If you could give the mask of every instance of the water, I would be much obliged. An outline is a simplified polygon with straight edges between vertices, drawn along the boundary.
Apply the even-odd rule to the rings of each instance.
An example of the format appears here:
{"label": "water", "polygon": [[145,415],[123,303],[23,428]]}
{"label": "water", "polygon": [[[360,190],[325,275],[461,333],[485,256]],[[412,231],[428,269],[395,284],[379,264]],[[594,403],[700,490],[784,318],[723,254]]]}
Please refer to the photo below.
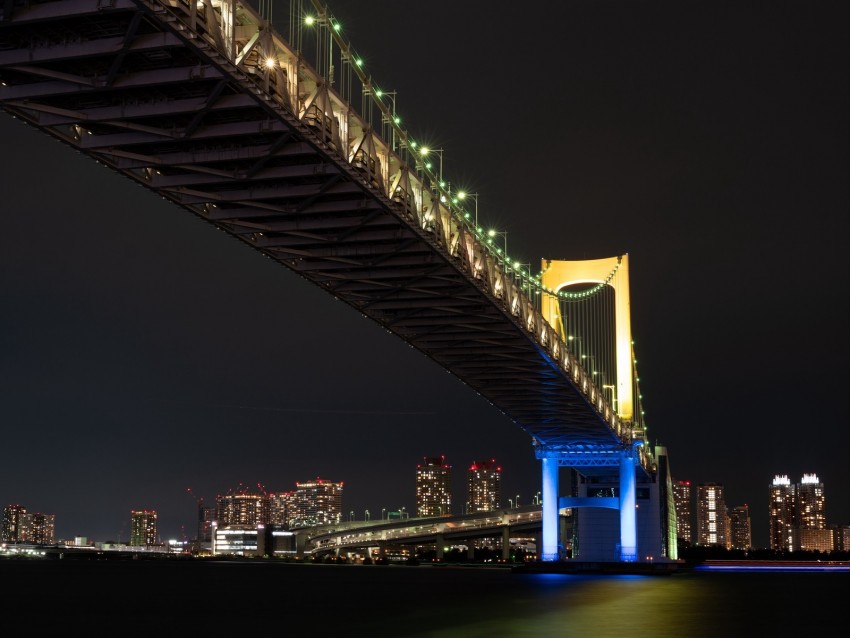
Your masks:
{"label": "water", "polygon": [[685,638],[797,637],[846,626],[846,603],[850,588],[850,573],[805,572],[801,573],[711,573],[684,571],[671,575],[637,576],[553,574],[517,574],[503,568],[292,564],[262,561],[36,561],[0,560],[2,629],[27,629],[27,635],[55,635],[78,631],[87,636],[184,635],[228,631],[239,637],[260,632],[272,636],[353,636],[426,638],[575,637]]}

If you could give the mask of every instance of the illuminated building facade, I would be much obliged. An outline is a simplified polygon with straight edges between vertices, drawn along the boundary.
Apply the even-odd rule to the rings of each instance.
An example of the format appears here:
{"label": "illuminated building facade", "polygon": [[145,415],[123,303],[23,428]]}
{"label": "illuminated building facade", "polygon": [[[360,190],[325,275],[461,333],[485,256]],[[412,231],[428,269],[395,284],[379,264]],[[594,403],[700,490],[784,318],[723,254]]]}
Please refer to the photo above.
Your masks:
{"label": "illuminated building facade", "polygon": [[130,543],[131,546],[150,546],[158,544],[157,529],[157,512],[152,510],[131,510]]}
{"label": "illuminated building facade", "polygon": [[334,482],[318,478],[312,481],[296,482],[296,489],[291,498],[291,502],[287,504],[287,525],[291,528],[340,523],[342,516],[342,504],[343,482]]}
{"label": "illuminated building facade", "polygon": [[2,527],[2,542],[14,543],[15,542],[24,542],[27,540],[25,519],[26,515],[26,508],[18,504],[11,504],[4,507],[4,511]]}
{"label": "illuminated building facade", "polygon": [[424,463],[417,466],[416,479],[416,502],[417,516],[424,517],[443,516],[451,513],[452,491],[452,467],[445,462],[445,456],[437,457],[424,457]]}
{"label": "illuminated building facade", "polygon": [[822,530],[826,528],[824,487],[816,474],[804,474],[796,490],[796,504],[797,526],[802,529],[811,529]]}
{"label": "illuminated building facade", "polygon": [[795,486],[791,484],[789,477],[785,475],[776,475],[770,487],[769,521],[770,549],[775,550],[785,550],[792,551],[794,543],[793,532],[795,525]]}
{"label": "illuminated building facade", "polygon": [[240,490],[232,491],[225,495],[219,495],[216,499],[216,505],[215,520],[219,528],[227,526],[248,526],[254,528],[258,525],[268,524],[269,514],[269,497],[262,493],[254,493]]}
{"label": "illuminated building facade", "polygon": [[790,551],[832,551],[835,547],[834,533],[828,528],[826,523],[824,487],[816,474],[804,474],[800,482],[793,485],[787,475],[777,475],[770,487],[770,549]]}
{"label": "illuminated building facade", "polygon": [[256,556],[259,552],[260,537],[264,534],[264,525],[257,526],[234,524],[235,525],[220,526],[214,522],[212,526],[212,543],[211,548],[213,555]]}
{"label": "illuminated building facade", "polygon": [[748,505],[744,504],[731,509],[729,512],[730,528],[730,548],[740,550],[750,550],[752,546],[751,519],[749,513]]}
{"label": "illuminated building facade", "polygon": [[691,485],[690,481],[682,480],[678,480],[673,483],[673,490],[676,513],[677,529],[677,539],[687,547],[693,544],[693,499]]}
{"label": "illuminated building facade", "polygon": [[831,552],[834,548],[833,535],[832,531],[827,528],[825,512],[825,506],[824,487],[816,474],[804,474],[796,489],[796,528],[794,550]]}
{"label": "illuminated building facade", "polygon": [[696,508],[697,512],[697,544],[703,546],[718,546],[729,549],[727,510],[725,502],[723,484],[705,483],[697,486]]}
{"label": "illuminated building facade", "polygon": [[[501,507],[501,482],[502,468],[496,464],[495,459],[473,462],[467,473],[468,491],[468,513],[494,511]],[[446,510],[443,514],[450,514]]]}
{"label": "illuminated building facade", "polygon": [[288,492],[274,493],[269,495],[270,515],[269,524],[280,526],[286,526],[288,522],[294,516],[289,513],[294,510],[293,505],[295,501],[295,497],[294,492]]}

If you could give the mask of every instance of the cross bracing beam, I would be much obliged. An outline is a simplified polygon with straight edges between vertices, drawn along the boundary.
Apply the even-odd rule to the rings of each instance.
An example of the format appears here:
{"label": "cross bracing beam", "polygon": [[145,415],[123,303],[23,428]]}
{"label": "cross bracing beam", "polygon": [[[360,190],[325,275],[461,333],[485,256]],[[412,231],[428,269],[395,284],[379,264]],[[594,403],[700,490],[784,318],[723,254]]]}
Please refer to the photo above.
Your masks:
{"label": "cross bracing beam", "polygon": [[[525,284],[457,212],[440,201],[434,176],[388,146],[356,112],[247,5],[234,3],[234,22],[228,24],[208,0],[198,3],[175,0],[51,0],[4,3],[0,26],[0,108],[87,155],[213,225],[317,285],[417,348],[478,392],[537,441],[553,445],[587,444],[617,450],[631,443],[631,429],[622,427],[581,365],[523,290]],[[399,149],[409,149],[406,133],[399,132]],[[273,51],[273,71],[261,57]],[[369,162],[354,156],[365,149]]]}

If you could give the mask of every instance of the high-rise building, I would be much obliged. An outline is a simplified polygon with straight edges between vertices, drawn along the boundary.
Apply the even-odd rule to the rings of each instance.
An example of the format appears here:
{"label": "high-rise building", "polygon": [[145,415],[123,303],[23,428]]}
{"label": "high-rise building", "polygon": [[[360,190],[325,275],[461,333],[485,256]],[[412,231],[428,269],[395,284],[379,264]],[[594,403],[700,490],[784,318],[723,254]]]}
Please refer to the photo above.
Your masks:
{"label": "high-rise building", "polygon": [[794,542],[793,533],[795,525],[795,488],[787,475],[776,475],[770,487],[769,519],[770,549],[775,550],[785,550],[792,551]]}
{"label": "high-rise building", "polygon": [[290,513],[293,508],[294,500],[294,491],[274,493],[269,495],[270,509],[270,518],[269,522],[273,525],[284,526],[288,525],[288,521],[294,516]]}
{"label": "high-rise building", "polygon": [[26,518],[27,538],[29,543],[35,544],[50,545],[55,542],[55,515],[51,514],[35,513],[27,513]]}
{"label": "high-rise building", "polygon": [[451,514],[452,490],[452,477],[451,466],[445,463],[445,456],[437,457],[424,457],[424,464],[417,466],[416,481],[416,502],[417,516],[422,517],[440,516]]}
{"label": "high-rise building", "polygon": [[343,482],[334,482],[318,478],[312,481],[296,482],[296,489],[292,495],[291,500],[287,505],[287,524],[291,528],[330,524],[338,524],[342,519],[342,504]]}
{"label": "high-rise building", "polygon": [[728,524],[723,485],[714,483],[703,483],[697,485],[697,497],[696,501],[697,517],[697,544],[704,546],[717,546],[728,548]]}
{"label": "high-rise building", "polygon": [[152,546],[158,544],[157,529],[157,512],[152,510],[131,510],[130,546]]}
{"label": "high-rise building", "polygon": [[833,532],[827,528],[825,512],[825,506],[824,487],[816,474],[804,474],[796,489],[796,528],[794,550],[831,552],[834,547]]}
{"label": "high-rise building", "polygon": [[733,508],[729,511],[730,527],[729,544],[731,549],[743,550],[747,551],[752,548],[751,520],[749,513],[748,505],[744,504]]}
{"label": "high-rise building", "polygon": [[796,551],[832,551],[835,546],[834,534],[827,526],[825,512],[825,503],[824,488],[816,474],[804,474],[800,482],[793,485],[787,475],[777,475],[770,487],[770,547],[775,550]]}
{"label": "high-rise building", "polygon": [[[501,481],[502,467],[496,464],[495,459],[481,461],[474,461],[467,472],[468,488],[468,499],[466,511],[470,513],[477,512],[495,511],[501,507]],[[449,514],[448,510],[444,514]]]}
{"label": "high-rise building", "polygon": [[689,546],[693,544],[693,515],[691,481],[678,480],[673,483],[673,490],[676,513],[677,529],[677,537],[685,546]]}
{"label": "high-rise building", "polygon": [[26,508],[19,504],[11,504],[4,507],[4,511],[2,527],[2,542],[10,543],[27,541],[26,528]]}
{"label": "high-rise building", "polygon": [[216,507],[215,520],[219,528],[238,525],[247,526],[254,528],[259,525],[264,525],[268,523],[269,515],[269,497],[264,493],[248,491],[240,487],[216,498]]}
{"label": "high-rise building", "polygon": [[797,526],[806,529],[816,529],[821,530],[826,528],[824,487],[816,474],[804,474],[796,489],[797,497],[796,510]]}

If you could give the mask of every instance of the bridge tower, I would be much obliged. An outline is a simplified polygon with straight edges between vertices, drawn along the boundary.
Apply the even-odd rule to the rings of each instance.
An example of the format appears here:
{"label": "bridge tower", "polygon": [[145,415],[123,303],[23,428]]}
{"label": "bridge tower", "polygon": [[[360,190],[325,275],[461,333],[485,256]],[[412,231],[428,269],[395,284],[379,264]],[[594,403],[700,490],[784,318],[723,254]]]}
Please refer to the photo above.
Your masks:
{"label": "bridge tower", "polygon": [[[559,510],[563,508],[603,508],[619,510],[619,540],[616,551],[620,562],[635,562],[638,555],[638,538],[636,504],[636,467],[639,463],[638,448],[643,445],[642,429],[634,430],[634,389],[635,385],[630,318],[628,254],[615,257],[589,260],[542,260],[541,280],[542,288],[551,294],[543,295],[541,310],[544,317],[571,348],[575,338],[589,339],[588,335],[577,336],[569,333],[560,301],[562,290],[581,285],[587,298],[608,285],[614,291],[614,351],[613,356],[615,384],[602,387],[612,389],[612,401],[615,411],[623,422],[630,424],[626,438],[612,437],[612,446],[603,448],[536,446],[536,455],[541,460],[543,511],[541,560],[554,561],[560,558],[558,531]],[[616,484],[618,495],[588,497],[586,490],[579,497],[561,497],[559,491],[559,468],[565,466],[599,475],[609,475],[607,485]]]}

